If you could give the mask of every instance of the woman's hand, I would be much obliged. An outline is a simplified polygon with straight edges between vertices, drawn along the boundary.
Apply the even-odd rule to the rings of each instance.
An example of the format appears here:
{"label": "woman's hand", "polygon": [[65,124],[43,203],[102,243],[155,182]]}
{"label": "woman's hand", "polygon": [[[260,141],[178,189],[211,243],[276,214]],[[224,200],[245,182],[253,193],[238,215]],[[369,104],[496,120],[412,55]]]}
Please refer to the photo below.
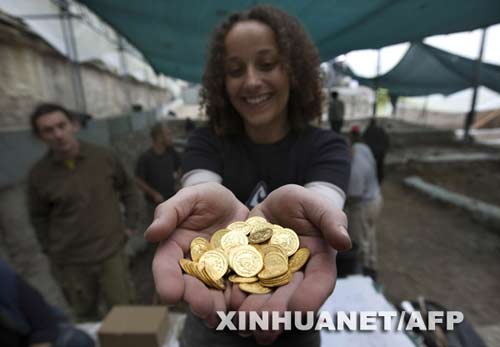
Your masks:
{"label": "woman's hand", "polygon": [[225,227],[234,221],[245,220],[248,216],[249,211],[229,190],[217,183],[205,183],[182,189],[174,196],[158,206],[155,212],[155,219],[151,225],[146,231],[145,237],[148,241],[160,242],[153,261],[153,273],[157,292],[162,300],[168,304],[175,304],[183,300],[189,304],[193,313],[206,321],[209,326],[215,327],[219,320],[216,311],[226,311],[230,300],[231,287],[229,283],[225,291],[216,290],[207,288],[201,281],[189,275],[183,274],[179,262],[179,258],[186,258],[189,253],[191,240],[198,236],[203,236],[209,240],[214,232]]}
{"label": "woman's hand", "polygon": [[[248,295],[244,293],[236,286],[232,287],[230,309],[248,312],[253,311],[261,312],[266,311],[317,311],[334,289],[336,278],[335,250],[347,250],[352,246],[347,230],[347,219],[344,213],[322,197],[298,185],[285,185],[274,191],[260,204],[251,211],[250,216],[262,216],[270,222],[291,228],[298,234],[301,247],[309,248],[311,255],[303,273],[299,272],[295,273],[291,282],[279,288],[273,294],[259,295]],[[269,344],[279,336],[280,331],[255,331],[254,335],[259,343]]]}

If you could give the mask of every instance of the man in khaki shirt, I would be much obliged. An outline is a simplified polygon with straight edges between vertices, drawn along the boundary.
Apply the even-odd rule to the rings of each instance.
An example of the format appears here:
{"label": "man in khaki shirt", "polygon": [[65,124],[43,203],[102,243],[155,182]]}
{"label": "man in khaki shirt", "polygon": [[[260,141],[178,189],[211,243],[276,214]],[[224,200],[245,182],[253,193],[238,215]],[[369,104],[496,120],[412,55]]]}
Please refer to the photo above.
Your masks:
{"label": "man in khaki shirt", "polygon": [[[45,156],[36,163],[29,173],[28,192],[30,216],[43,250],[48,253],[56,276],[60,281],[68,300],[80,320],[90,320],[98,318],[97,311],[99,294],[103,295],[108,306],[131,303],[133,296],[128,274],[128,264],[124,249],[127,234],[133,233],[137,223],[139,212],[139,197],[133,180],[128,174],[118,159],[108,149],[78,140],[76,136],[80,126],[66,109],[56,104],[43,104],[36,108],[31,117],[31,123],[34,134],[47,145],[49,149]],[[125,226],[122,220],[120,202],[125,206]]]}

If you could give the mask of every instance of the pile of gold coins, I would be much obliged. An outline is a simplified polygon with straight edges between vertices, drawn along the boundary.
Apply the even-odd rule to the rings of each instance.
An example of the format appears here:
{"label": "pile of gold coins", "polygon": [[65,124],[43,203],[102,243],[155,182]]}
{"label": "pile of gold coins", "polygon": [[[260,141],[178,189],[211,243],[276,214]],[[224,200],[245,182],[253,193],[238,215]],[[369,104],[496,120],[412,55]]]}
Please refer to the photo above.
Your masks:
{"label": "pile of gold coins", "polygon": [[202,237],[196,237],[191,241],[190,250],[191,260],[185,259],[180,259],[180,265],[186,273],[197,278],[212,288],[225,290],[225,276],[229,275],[228,280],[233,283],[237,283],[242,291],[255,294],[264,294],[272,292],[273,288],[287,284],[292,278],[292,274],[304,266],[311,254],[308,248],[299,248],[300,244],[297,234],[291,229],[267,222],[264,218],[255,216],[243,221],[235,222],[223,229],[216,231],[209,240]]}

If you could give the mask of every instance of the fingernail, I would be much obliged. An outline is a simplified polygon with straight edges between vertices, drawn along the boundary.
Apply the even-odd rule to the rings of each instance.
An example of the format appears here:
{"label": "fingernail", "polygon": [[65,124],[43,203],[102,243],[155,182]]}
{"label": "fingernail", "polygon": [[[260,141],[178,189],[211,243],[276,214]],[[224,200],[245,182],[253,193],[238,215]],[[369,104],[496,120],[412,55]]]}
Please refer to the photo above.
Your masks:
{"label": "fingernail", "polygon": [[349,234],[345,226],[341,225],[337,226],[339,227],[339,229],[345,236],[349,237]]}
{"label": "fingernail", "polygon": [[144,235],[145,236],[149,234],[152,227],[153,227],[158,223],[159,219],[160,218],[157,218],[153,220],[153,221],[147,229],[145,230]]}
{"label": "fingernail", "polygon": [[352,248],[352,242],[350,238],[349,234],[347,230],[343,225],[339,225],[339,229],[344,235],[346,239],[347,241],[348,239],[348,244],[345,245],[343,250],[348,250]]}

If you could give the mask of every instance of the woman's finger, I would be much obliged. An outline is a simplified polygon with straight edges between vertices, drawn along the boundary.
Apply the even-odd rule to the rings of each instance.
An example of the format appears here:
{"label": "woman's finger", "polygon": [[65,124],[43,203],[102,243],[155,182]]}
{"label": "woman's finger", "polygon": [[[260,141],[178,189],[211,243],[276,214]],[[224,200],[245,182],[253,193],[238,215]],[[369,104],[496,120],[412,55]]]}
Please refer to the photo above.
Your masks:
{"label": "woman's finger", "polygon": [[284,286],[277,288],[275,292],[271,296],[261,307],[256,309],[259,313],[266,312],[270,315],[269,318],[270,329],[266,330],[258,330],[254,331],[254,335],[258,344],[270,344],[276,340],[283,331],[283,326],[281,323],[278,330],[273,330],[273,311],[280,317],[283,317],[285,311],[289,310],[289,303],[297,289],[303,281],[303,275],[300,271],[293,274],[291,282]]}
{"label": "woman's finger", "polygon": [[166,242],[160,243],[156,251],[152,266],[153,273],[156,289],[162,301],[168,304],[176,304],[182,300],[184,293],[184,282],[182,272],[179,263],[179,259],[183,257],[183,251],[175,242],[167,241]]}

